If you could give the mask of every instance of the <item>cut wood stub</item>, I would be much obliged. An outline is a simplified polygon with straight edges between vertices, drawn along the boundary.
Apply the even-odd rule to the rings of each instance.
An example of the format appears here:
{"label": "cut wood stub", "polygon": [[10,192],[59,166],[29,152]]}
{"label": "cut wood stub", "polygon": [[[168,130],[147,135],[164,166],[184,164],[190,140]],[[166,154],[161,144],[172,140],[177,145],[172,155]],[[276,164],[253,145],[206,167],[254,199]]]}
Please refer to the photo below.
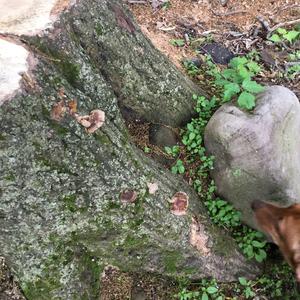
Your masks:
{"label": "cut wood stub", "polygon": [[11,1],[4,0],[0,0],[0,33],[7,33],[19,35],[24,34],[29,35],[33,35],[47,28],[51,27],[51,25],[55,20],[59,13],[70,5],[70,0],[9,0]]}
{"label": "cut wood stub", "polygon": [[29,52],[22,46],[4,39],[0,38],[0,105],[14,95],[20,88],[20,81],[22,76],[21,74],[27,71],[29,67],[28,60],[29,56]]}
{"label": "cut wood stub", "polygon": [[[50,27],[57,18],[60,13],[76,1],[69,0],[0,0],[0,86],[0,104],[14,96],[21,89],[21,79],[23,74],[28,74],[30,65],[29,63],[30,57],[30,52],[17,41],[17,35],[35,35]],[[13,37],[13,41],[10,37]]]}

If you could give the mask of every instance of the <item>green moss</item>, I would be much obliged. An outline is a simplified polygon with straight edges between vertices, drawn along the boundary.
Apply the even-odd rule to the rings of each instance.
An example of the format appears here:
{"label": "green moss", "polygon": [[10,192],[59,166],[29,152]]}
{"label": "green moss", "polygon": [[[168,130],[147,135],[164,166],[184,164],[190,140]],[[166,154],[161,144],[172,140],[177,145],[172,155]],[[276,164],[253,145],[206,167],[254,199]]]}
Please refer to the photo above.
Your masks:
{"label": "green moss", "polygon": [[74,86],[79,78],[80,66],[76,64],[69,62],[66,58],[62,58],[60,63],[58,64],[64,76],[70,84]]}
{"label": "green moss", "polygon": [[50,123],[50,127],[55,130],[56,133],[61,136],[65,136],[69,131],[69,130],[58,123],[54,121],[51,120],[49,123]]}
{"label": "green moss", "polygon": [[232,239],[229,240],[228,236],[225,234],[220,234],[219,232],[219,228],[216,228],[218,227],[212,225],[212,226],[209,227],[209,235],[213,237],[214,239],[214,245],[213,243],[214,250],[216,253],[222,256],[227,257],[229,256],[235,251],[236,247],[236,242]]}
{"label": "green moss", "polygon": [[5,141],[6,139],[6,137],[2,134],[0,132],[0,141]]}
{"label": "green moss", "polygon": [[187,268],[182,269],[182,272],[187,275],[199,274],[199,269],[191,267],[187,267]]}
{"label": "green moss", "polygon": [[82,282],[86,282],[89,288],[89,291],[82,295],[81,299],[83,300],[85,299],[89,300],[90,299],[96,299],[99,297],[100,287],[100,276],[103,269],[103,266],[100,265],[97,258],[92,255],[91,254],[86,248],[80,259],[80,266],[79,270],[81,275],[81,280]]}
{"label": "green moss", "polygon": [[64,203],[65,208],[69,210],[71,212],[75,212],[79,209],[78,208],[76,204],[76,198],[77,198],[75,194],[70,194],[72,195],[67,195],[62,198],[62,200]]}
{"label": "green moss", "polygon": [[103,28],[100,24],[96,24],[95,29],[96,32],[98,36],[101,36],[103,33]]}
{"label": "green moss", "polygon": [[[52,292],[61,287],[61,284],[59,284],[58,280],[54,280],[53,278],[50,278],[46,279],[40,279],[33,283],[29,282],[25,283],[21,286],[24,294],[27,300],[45,300],[54,299],[53,296]],[[55,298],[58,299],[60,298]]]}
{"label": "green moss", "polygon": [[10,181],[15,181],[16,178],[15,178],[14,174],[11,173],[7,175],[4,177],[5,180]]}
{"label": "green moss", "polygon": [[115,209],[119,209],[121,206],[121,204],[112,200],[110,200],[107,204],[106,208],[109,210]]}
{"label": "green moss", "polygon": [[127,249],[137,249],[142,247],[148,240],[148,236],[144,234],[144,235],[136,237],[132,235],[127,235],[124,242],[124,247]]}
{"label": "green moss", "polygon": [[170,251],[166,253],[163,258],[163,262],[165,267],[166,272],[171,273],[175,273],[177,270],[178,264],[182,261],[182,257],[181,253],[179,253],[175,251]]}
{"label": "green moss", "polygon": [[63,54],[53,49],[48,48],[42,43],[38,42],[37,46],[39,50],[54,58],[54,60],[53,61],[60,70],[69,83],[74,86],[77,82],[79,78],[80,66],[77,64],[70,62],[68,58]]}
{"label": "green moss", "polygon": [[111,144],[111,142],[109,138],[103,133],[99,132],[98,134],[98,131],[97,134],[94,134],[95,139],[100,143],[100,144],[105,145]]}

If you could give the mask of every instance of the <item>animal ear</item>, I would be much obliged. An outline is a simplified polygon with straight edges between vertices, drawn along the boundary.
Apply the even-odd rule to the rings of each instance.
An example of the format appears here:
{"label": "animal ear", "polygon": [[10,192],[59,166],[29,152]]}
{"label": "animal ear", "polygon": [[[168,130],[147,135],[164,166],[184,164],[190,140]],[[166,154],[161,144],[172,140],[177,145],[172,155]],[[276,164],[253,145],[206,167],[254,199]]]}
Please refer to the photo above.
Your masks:
{"label": "animal ear", "polygon": [[279,223],[282,218],[283,218],[286,208],[281,208],[266,202],[260,201],[256,201],[252,203],[252,207],[258,225],[261,229],[263,231],[267,234],[272,237],[273,241],[277,244],[279,244],[280,240]]}

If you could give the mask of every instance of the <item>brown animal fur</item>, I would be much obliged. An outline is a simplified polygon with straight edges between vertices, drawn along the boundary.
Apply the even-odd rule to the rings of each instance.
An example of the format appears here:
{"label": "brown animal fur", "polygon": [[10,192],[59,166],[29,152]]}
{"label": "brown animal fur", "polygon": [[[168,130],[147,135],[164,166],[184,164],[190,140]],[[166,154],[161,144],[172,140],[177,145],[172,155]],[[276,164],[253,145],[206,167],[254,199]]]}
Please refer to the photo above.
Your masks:
{"label": "brown animal fur", "polygon": [[279,207],[272,204],[259,201],[255,201],[252,205],[257,222],[259,226],[264,232],[272,237],[273,241],[277,244],[286,260],[296,273],[296,280],[300,283],[300,204],[295,204],[288,207]]}

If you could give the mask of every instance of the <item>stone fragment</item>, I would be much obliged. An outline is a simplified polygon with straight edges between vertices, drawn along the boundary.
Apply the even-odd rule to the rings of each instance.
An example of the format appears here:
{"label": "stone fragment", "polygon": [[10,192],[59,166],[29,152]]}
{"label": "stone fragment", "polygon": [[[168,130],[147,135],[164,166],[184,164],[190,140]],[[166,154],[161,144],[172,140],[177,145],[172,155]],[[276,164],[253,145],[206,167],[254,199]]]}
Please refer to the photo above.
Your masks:
{"label": "stone fragment", "polygon": [[151,144],[156,145],[160,147],[171,146],[176,145],[177,141],[176,133],[170,128],[169,127],[157,124],[151,124],[149,130],[149,140]]}
{"label": "stone fragment", "polygon": [[224,64],[222,65],[228,64],[230,60],[234,57],[234,54],[228,49],[221,44],[219,43],[212,43],[204,45],[201,49],[203,50],[210,55],[211,55],[213,61],[218,64]]}

